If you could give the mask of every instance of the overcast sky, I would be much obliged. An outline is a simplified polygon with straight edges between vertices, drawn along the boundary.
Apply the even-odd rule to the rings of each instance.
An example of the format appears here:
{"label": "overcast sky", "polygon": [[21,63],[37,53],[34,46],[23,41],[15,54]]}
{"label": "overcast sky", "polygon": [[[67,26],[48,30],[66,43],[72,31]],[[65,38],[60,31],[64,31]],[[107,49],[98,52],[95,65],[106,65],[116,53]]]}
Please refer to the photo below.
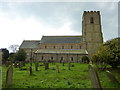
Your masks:
{"label": "overcast sky", "polygon": [[53,2],[20,2],[1,2],[0,5],[0,48],[7,48],[11,45],[16,44],[20,45],[21,44],[23,40],[40,40],[43,35],[81,35],[82,33],[82,16],[84,11],[100,11],[101,15],[102,23],[101,21],[104,41],[109,40],[113,38],[118,37],[118,3],[116,2],[91,2],[55,2],[57,3]]}

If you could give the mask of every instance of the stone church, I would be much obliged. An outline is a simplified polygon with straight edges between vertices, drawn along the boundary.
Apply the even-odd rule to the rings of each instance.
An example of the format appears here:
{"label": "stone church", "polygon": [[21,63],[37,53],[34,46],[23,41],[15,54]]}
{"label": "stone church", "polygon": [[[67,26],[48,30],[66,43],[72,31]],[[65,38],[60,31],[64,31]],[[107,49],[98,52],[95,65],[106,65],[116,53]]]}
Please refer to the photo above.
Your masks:
{"label": "stone church", "polygon": [[27,55],[27,61],[31,60],[44,61],[44,60],[47,61],[49,60],[57,62],[81,62],[81,58],[84,56],[88,56],[90,59],[92,55],[96,50],[103,42],[103,39],[101,27],[101,22],[100,11],[84,11],[82,19],[82,35],[76,36],[44,36],[40,39],[42,40],[24,40],[20,46],[20,49],[24,49],[26,51]]}

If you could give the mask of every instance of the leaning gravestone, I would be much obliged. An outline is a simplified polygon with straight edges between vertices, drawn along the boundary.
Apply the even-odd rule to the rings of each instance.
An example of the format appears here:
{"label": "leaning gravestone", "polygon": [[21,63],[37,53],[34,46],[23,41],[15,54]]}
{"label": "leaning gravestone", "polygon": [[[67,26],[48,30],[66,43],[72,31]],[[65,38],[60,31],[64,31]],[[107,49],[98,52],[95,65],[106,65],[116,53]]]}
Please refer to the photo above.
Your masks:
{"label": "leaning gravestone", "polygon": [[57,63],[56,68],[56,72],[59,73],[59,65]]}
{"label": "leaning gravestone", "polygon": [[12,84],[13,73],[13,69],[12,64],[8,69],[6,75],[6,87],[7,87]]}
{"label": "leaning gravestone", "polygon": [[119,83],[115,76],[109,71],[106,71],[106,73],[108,77],[111,81],[111,82],[115,83]]}
{"label": "leaning gravestone", "polygon": [[2,90],[2,74],[1,76],[2,72],[0,69],[0,89]]}
{"label": "leaning gravestone", "polygon": [[47,62],[45,62],[45,70],[49,69],[49,63]]}
{"label": "leaning gravestone", "polygon": [[93,87],[93,88],[97,88],[101,89],[101,86],[100,81],[98,75],[96,71],[92,65],[93,64],[89,64],[89,68],[88,66],[89,70],[89,74],[90,73],[91,80]]}

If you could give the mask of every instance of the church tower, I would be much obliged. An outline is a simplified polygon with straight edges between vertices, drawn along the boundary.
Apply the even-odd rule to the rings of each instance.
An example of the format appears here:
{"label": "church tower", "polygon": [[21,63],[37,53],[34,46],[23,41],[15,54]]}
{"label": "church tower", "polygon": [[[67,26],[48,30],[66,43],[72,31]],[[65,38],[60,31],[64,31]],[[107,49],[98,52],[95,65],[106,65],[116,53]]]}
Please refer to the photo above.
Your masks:
{"label": "church tower", "polygon": [[88,52],[88,54],[91,58],[91,56],[96,50],[103,42],[102,30],[101,29],[101,24],[100,11],[84,11],[84,13],[82,19],[82,31],[83,39],[84,47]]}

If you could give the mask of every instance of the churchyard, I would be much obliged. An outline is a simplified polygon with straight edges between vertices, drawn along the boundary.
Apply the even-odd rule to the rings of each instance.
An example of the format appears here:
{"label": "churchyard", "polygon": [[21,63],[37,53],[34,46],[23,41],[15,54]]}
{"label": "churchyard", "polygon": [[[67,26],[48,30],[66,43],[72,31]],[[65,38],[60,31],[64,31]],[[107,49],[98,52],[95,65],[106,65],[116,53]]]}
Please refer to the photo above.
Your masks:
{"label": "churchyard", "polygon": [[[90,69],[90,65],[89,64],[77,63],[49,63],[47,66],[42,63],[38,63],[37,66],[33,63],[32,64],[32,69],[30,69],[30,63],[28,63],[20,67],[14,67],[13,65],[13,71],[7,71],[9,67],[7,67],[4,65],[2,65],[2,87],[5,88],[88,88],[99,87],[99,86],[99,83],[101,88],[119,88],[120,86],[119,82],[120,80],[120,70],[118,69],[112,69],[109,65],[107,70],[108,70],[113,74],[111,75],[104,71],[98,70],[95,66],[93,67],[97,73],[99,79],[97,80],[93,79],[97,76],[96,75],[93,69]],[[97,86],[95,85],[94,87],[94,83],[97,84],[98,84]],[[7,75],[6,77],[7,73],[9,73],[8,76]],[[115,80],[115,79],[118,81],[117,83]],[[9,83],[9,85],[5,85],[8,83]],[[10,82],[10,80],[11,80],[13,81]],[[6,81],[8,80],[9,78],[9,81]],[[92,77],[93,76],[95,77]]]}

